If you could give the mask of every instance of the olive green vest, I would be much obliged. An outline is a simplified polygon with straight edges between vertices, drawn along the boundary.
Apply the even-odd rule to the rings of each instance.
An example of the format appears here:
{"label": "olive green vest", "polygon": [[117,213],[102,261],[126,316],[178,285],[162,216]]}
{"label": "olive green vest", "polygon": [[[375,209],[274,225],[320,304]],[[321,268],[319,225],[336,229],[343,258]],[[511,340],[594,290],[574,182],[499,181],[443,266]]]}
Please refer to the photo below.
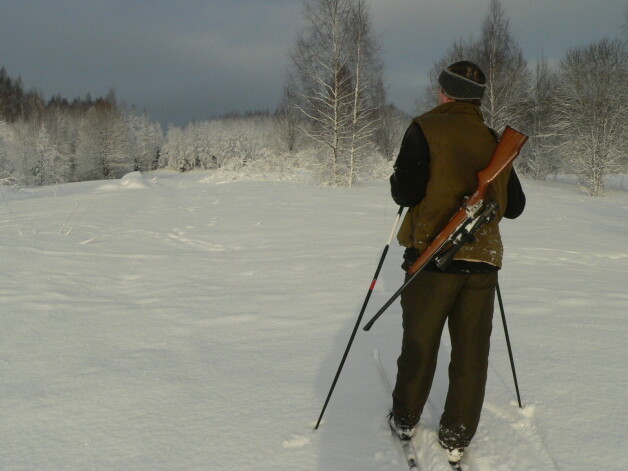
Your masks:
{"label": "olive green vest", "polygon": [[[419,124],[426,138],[430,152],[430,177],[427,183],[425,197],[407,212],[397,237],[401,245],[408,247],[414,247],[421,251],[431,242],[459,208],[465,196],[471,195],[477,187],[477,172],[488,165],[497,141],[492,132],[484,123],[479,107],[471,103],[455,101],[443,104],[413,120]],[[486,201],[496,200],[499,205],[498,215],[491,223],[487,224],[476,233],[476,241],[463,247],[457,254],[455,259],[484,262],[501,267],[503,250],[498,224],[504,213],[507,201],[507,185],[510,174],[510,166],[490,185],[485,197]]]}

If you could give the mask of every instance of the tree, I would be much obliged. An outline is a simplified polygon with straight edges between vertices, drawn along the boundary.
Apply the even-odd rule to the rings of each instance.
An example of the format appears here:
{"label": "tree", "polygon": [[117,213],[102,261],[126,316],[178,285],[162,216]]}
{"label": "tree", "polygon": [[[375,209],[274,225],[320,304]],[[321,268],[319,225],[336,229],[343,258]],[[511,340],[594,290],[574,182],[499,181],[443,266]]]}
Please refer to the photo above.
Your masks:
{"label": "tree", "polygon": [[506,17],[500,0],[491,0],[488,13],[484,20],[480,39],[476,45],[475,58],[487,76],[487,86],[483,102],[487,124],[494,129],[501,132],[507,124],[517,127],[521,126],[525,121],[525,110],[528,97],[529,83],[529,74],[526,61],[520,48],[509,32],[509,21]]}
{"label": "tree", "polygon": [[379,117],[380,125],[375,134],[374,139],[379,150],[386,160],[390,161],[395,158],[395,154],[398,150],[404,133],[410,122],[410,117],[404,112],[400,110],[393,104],[388,104],[379,109]]}
{"label": "tree", "polygon": [[35,152],[35,139],[37,128],[33,123],[22,119],[18,119],[10,124],[7,138],[7,167],[3,169],[8,172],[19,180],[21,184],[28,185],[35,184],[32,177],[33,159]]}
{"label": "tree", "polygon": [[0,185],[6,184],[7,177],[12,175],[12,170],[9,160],[9,152],[10,130],[8,126],[4,121],[0,119]]}
{"label": "tree", "polygon": [[530,74],[527,67],[527,63],[519,46],[509,31],[509,22],[500,0],[491,0],[488,12],[483,21],[480,37],[467,40],[457,39],[447,52],[444,58],[435,64],[430,75],[430,85],[428,92],[434,98],[429,102],[434,103],[438,87],[437,78],[444,67],[456,61],[469,60],[477,64],[484,71],[487,81],[482,107],[487,125],[501,133],[507,124],[520,128],[525,124],[526,112],[530,82]]}
{"label": "tree", "polygon": [[560,63],[559,78],[559,86],[556,92],[556,110],[554,130],[561,136],[560,151],[565,155],[578,175],[581,183],[590,196],[601,196],[604,191],[604,177],[608,174],[617,171],[625,164],[628,147],[628,139],[626,127],[628,120],[628,53],[626,41],[604,39],[588,46],[572,48]]}
{"label": "tree", "polygon": [[148,114],[137,115],[134,111],[127,115],[127,123],[129,127],[132,143],[134,166],[135,171],[147,171],[157,169],[159,157],[164,138],[162,129],[160,123],[151,123]]}
{"label": "tree", "polygon": [[297,97],[297,105],[308,123],[304,128],[307,135],[327,149],[329,158],[324,163],[324,181],[336,185],[351,185],[354,180],[356,160],[367,139],[371,137],[377,126],[377,110],[383,99],[382,69],[378,54],[379,47],[372,32],[365,0],[312,0],[305,4],[304,15],[307,25],[299,37],[291,55],[291,72]]}
{"label": "tree", "polygon": [[51,143],[45,126],[42,123],[36,137],[34,159],[31,171],[34,183],[40,186],[51,184],[64,182],[68,171],[68,160],[61,155]]}
{"label": "tree", "polygon": [[14,80],[7,74],[6,70],[3,66],[0,70],[0,118],[9,123],[16,121],[19,117],[23,115],[22,111],[24,102],[24,92],[20,78]]}
{"label": "tree", "polygon": [[184,134],[182,128],[172,125],[170,125],[167,132],[164,144],[162,147],[159,162],[159,167],[167,167],[182,172],[189,169],[190,165],[183,155],[184,143]]}
{"label": "tree", "polygon": [[158,123],[150,123],[148,116],[137,117],[134,113],[128,114],[116,103],[115,92],[111,91],[107,96],[93,99],[89,93],[83,98],[76,98],[71,102],[57,94],[46,103],[41,93],[33,90],[25,92],[20,78],[11,79],[4,68],[0,68],[0,172],[11,174],[11,182],[17,177],[21,184],[29,185],[86,179],[116,178],[133,169],[144,170],[155,168],[158,162],[163,133]]}
{"label": "tree", "polygon": [[76,172],[79,180],[93,180],[119,178],[134,168],[133,158],[131,154],[131,139],[129,127],[122,114],[110,99],[98,100],[87,112],[82,121],[79,132],[79,138],[76,157],[77,161],[77,168]]}
{"label": "tree", "polygon": [[73,172],[75,165],[74,161],[78,138],[79,123],[79,119],[71,114],[69,110],[69,106],[64,107],[60,106],[50,106],[45,111],[43,118],[43,123],[46,129],[50,145],[59,153],[62,159],[63,174],[59,173],[63,181],[67,182],[73,179]]}
{"label": "tree", "polygon": [[280,103],[275,114],[276,131],[277,139],[281,149],[291,153],[295,151],[301,135],[302,121],[301,113],[298,108],[297,94],[295,88],[293,77],[288,77],[288,82],[284,88],[283,95]]}
{"label": "tree", "polygon": [[546,59],[543,57],[536,62],[534,80],[527,109],[529,114],[527,119],[530,139],[526,147],[526,151],[520,160],[520,167],[534,178],[543,179],[551,173],[557,172],[561,165],[556,148],[557,135],[553,127],[554,98],[557,90],[557,76],[549,67]]}
{"label": "tree", "polygon": [[370,143],[371,139],[381,124],[379,120],[379,111],[384,104],[383,65],[379,55],[380,46],[374,38],[366,4],[363,0],[359,0],[351,5],[351,20],[349,24],[350,41],[353,51],[350,63],[350,68],[353,78],[350,130],[348,187],[353,186],[361,152]]}

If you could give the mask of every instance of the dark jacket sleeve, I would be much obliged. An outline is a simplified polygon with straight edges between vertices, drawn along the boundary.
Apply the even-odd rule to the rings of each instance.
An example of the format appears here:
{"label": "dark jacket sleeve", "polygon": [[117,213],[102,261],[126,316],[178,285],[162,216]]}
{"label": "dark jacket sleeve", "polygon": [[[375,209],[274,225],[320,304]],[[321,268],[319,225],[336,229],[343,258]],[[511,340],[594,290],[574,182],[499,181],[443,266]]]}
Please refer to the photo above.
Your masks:
{"label": "dark jacket sleeve", "polygon": [[419,203],[425,195],[427,182],[430,176],[429,165],[429,148],[423,132],[417,123],[412,123],[407,130],[403,138],[400,150],[394,165],[394,173],[390,176],[391,192],[393,199],[398,205],[406,207],[411,207]]}
{"label": "dark jacket sleeve", "polygon": [[510,219],[515,219],[523,212],[526,203],[526,199],[519,179],[513,167],[511,172],[507,186],[507,205],[504,217]]}

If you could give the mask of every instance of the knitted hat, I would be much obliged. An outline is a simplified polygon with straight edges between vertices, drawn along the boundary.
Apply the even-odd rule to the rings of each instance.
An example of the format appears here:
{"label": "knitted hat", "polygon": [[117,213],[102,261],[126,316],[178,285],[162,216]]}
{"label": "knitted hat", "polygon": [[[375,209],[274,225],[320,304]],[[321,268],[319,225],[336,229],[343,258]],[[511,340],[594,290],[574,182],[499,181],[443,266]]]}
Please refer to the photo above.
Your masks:
{"label": "knitted hat", "polygon": [[446,96],[455,100],[481,100],[484,94],[486,85],[478,83],[448,70],[444,68],[439,77],[438,82]]}

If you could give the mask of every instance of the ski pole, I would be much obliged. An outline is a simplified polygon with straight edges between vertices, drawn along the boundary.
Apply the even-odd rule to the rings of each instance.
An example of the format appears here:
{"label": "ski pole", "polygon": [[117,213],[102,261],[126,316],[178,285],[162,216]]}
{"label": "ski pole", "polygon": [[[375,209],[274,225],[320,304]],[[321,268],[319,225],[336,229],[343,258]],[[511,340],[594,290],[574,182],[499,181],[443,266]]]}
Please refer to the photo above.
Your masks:
{"label": "ski pole", "polygon": [[403,206],[400,206],[387,243],[380,258],[378,265],[359,314],[343,356],[327,396],[314,430],[318,429],[324,414],[345,362],[366,308],[377,281],[377,279],[387,253],[394,234],[399,222],[403,210]]}
{"label": "ski pole", "polygon": [[518,401],[519,408],[522,408],[522,406],[515,367],[513,355],[507,326],[504,308],[501,294],[499,284],[497,282],[496,289],[504,330],[510,360],[513,377]]}

